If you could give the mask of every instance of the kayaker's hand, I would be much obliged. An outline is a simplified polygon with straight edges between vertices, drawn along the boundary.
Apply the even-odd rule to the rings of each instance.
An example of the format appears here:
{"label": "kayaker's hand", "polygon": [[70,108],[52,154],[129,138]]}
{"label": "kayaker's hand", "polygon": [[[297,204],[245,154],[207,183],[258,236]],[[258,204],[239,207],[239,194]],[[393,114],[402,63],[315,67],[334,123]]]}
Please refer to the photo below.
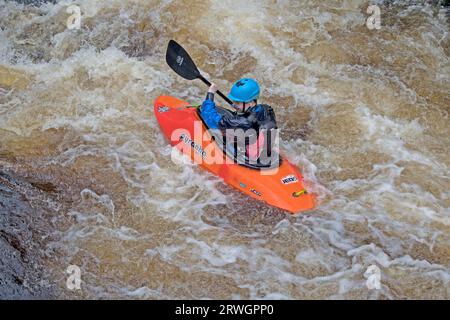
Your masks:
{"label": "kayaker's hand", "polygon": [[216,84],[212,83],[208,90],[208,92],[215,93],[217,92],[218,88]]}

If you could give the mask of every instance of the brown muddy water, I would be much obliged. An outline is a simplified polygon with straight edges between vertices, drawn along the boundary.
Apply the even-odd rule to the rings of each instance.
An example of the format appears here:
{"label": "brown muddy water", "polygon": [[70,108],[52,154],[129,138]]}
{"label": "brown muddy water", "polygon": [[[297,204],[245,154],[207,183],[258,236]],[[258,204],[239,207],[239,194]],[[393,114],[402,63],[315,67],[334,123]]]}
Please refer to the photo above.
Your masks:
{"label": "brown muddy water", "polygon": [[[450,140],[449,105],[450,72],[449,11],[437,1],[245,1],[217,0],[205,1],[66,1],[29,5],[0,0],[0,298],[125,299],[403,299],[450,298]],[[198,104],[207,90],[202,83],[183,80],[170,70],[163,59],[168,40],[175,39],[189,51],[204,75],[226,91],[238,77],[249,76],[260,80],[264,101],[274,106],[281,129],[282,146],[291,160],[302,168],[310,187],[320,195],[320,205],[313,211],[293,216],[255,201],[223,184],[219,179],[192,165],[180,165],[170,161],[170,148],[159,129],[151,107],[157,95],[170,94]],[[69,290],[66,270],[71,264],[81,268],[81,290]],[[73,3],[81,9],[80,29],[67,29],[67,7]],[[366,25],[369,3],[380,6],[381,29],[370,29]],[[366,270],[373,265],[380,269],[380,289],[368,289]]]}

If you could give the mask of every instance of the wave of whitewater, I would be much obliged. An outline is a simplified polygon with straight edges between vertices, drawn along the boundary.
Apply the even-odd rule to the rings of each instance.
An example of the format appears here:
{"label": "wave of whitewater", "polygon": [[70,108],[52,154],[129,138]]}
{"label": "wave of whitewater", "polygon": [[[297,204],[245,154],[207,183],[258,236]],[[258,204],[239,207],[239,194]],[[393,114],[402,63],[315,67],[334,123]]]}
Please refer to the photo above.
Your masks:
{"label": "wave of whitewater", "polygon": [[[0,2],[0,297],[167,299],[171,298],[256,299],[401,299],[450,298],[450,155],[449,95],[450,79],[449,10],[439,1],[302,1],[269,0],[244,2],[227,0],[175,1],[4,1]],[[177,76],[165,64],[164,55],[168,39],[174,39],[187,48],[205,76],[218,84],[225,92],[238,77],[251,76],[261,81],[263,101],[274,106],[282,131],[282,147],[293,162],[301,166],[310,187],[320,194],[321,204],[317,209],[294,217],[246,197],[194,165],[172,163],[170,147],[161,134],[151,108],[156,96],[167,93],[198,104],[207,90],[200,82],[189,82]],[[80,266],[81,290],[69,290],[66,285],[69,265]],[[381,28],[369,30],[366,25],[369,3],[380,7]],[[67,29],[68,7],[74,3],[81,9],[80,29]],[[367,288],[368,268],[373,265],[380,269],[380,289]]]}

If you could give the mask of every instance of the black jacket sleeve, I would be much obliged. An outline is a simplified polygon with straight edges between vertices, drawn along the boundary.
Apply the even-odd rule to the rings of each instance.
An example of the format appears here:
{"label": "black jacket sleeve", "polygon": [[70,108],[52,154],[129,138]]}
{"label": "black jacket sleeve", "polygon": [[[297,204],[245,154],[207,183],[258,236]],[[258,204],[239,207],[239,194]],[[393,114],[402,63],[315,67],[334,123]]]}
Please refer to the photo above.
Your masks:
{"label": "black jacket sleeve", "polygon": [[271,106],[263,104],[262,106],[261,104],[262,112],[258,112],[257,121],[260,129],[265,129],[269,130],[272,129],[276,129],[277,127],[276,117],[273,109]]}

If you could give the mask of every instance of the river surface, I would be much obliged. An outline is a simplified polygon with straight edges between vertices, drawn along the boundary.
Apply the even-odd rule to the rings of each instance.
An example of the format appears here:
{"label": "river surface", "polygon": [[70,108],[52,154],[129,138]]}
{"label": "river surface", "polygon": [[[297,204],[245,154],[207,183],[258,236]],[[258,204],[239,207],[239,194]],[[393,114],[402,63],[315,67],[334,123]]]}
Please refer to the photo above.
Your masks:
{"label": "river surface", "polygon": [[[229,0],[169,1],[0,1],[0,298],[125,299],[450,299],[450,73],[449,10],[437,1],[233,1]],[[169,39],[174,39],[187,49],[205,77],[217,83],[225,93],[236,79],[246,76],[257,78],[263,88],[261,101],[273,105],[281,131],[281,146],[290,160],[302,168],[308,187],[321,197],[318,209],[293,216],[249,198],[194,165],[181,165],[171,161],[171,148],[161,133],[153,113],[153,102],[158,95],[168,94],[199,104],[207,91],[202,82],[183,80],[165,64],[165,50]],[[77,265],[81,273],[81,289],[69,290],[67,267]],[[370,29],[366,23],[370,3],[380,8],[381,28]],[[74,3],[81,9],[80,28],[69,29],[67,8]],[[370,270],[379,270],[379,288],[370,288]]]}

